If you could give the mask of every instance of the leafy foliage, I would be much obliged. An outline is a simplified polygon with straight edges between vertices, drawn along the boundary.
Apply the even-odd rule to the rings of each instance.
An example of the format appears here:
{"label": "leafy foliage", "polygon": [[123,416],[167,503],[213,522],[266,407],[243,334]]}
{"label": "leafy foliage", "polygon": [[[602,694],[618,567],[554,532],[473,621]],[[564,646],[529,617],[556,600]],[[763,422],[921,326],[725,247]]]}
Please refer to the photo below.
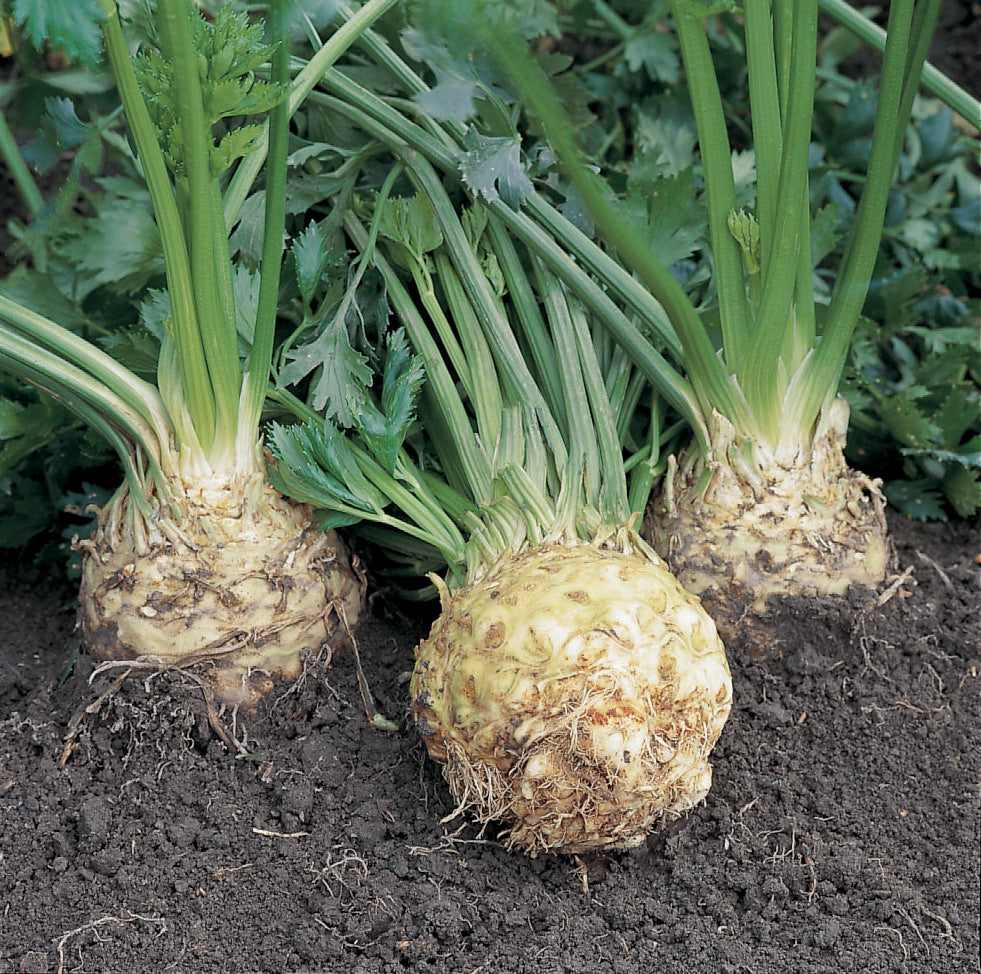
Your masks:
{"label": "leafy foliage", "polygon": [[59,251],[79,271],[80,279],[76,294],[80,300],[100,285],[108,284],[127,294],[136,294],[156,279],[162,278],[164,269],[159,233],[150,209],[148,193],[143,185],[132,180],[112,177],[99,182],[107,192],[100,202],[99,210],[92,218],[75,224]]}
{"label": "leafy foliage", "polygon": [[416,403],[424,375],[422,361],[410,351],[404,332],[400,330],[388,335],[379,402],[370,395],[360,374],[339,391],[347,402],[340,425],[335,425],[328,416],[320,426],[309,424],[285,426],[274,423],[270,429],[270,444],[279,464],[272,472],[273,482],[298,499],[308,499],[321,508],[333,508],[334,513],[328,516],[324,526],[354,522],[358,511],[380,513],[388,504],[388,499],[363,473],[360,464],[365,462],[352,440],[343,431],[348,429],[356,432],[370,455],[390,475],[398,477],[398,457],[406,436],[415,418]]}
{"label": "leafy foliage", "polygon": [[36,137],[24,146],[23,155],[26,161],[34,165],[36,169],[43,173],[50,172],[65,153],[75,149],[85,141],[89,133],[88,127],[78,119],[74,104],[68,97],[48,98],[45,103],[46,111],[40,121]]}
{"label": "leafy foliage", "polygon": [[[256,75],[257,69],[270,58],[275,47],[261,43],[263,28],[261,23],[249,21],[246,15],[227,4],[219,9],[213,24],[201,17],[194,17],[194,38],[206,123],[212,127],[222,119],[263,114],[288,94],[287,87],[264,81]],[[137,75],[169,165],[176,174],[183,172],[183,131],[175,97],[174,66],[158,51],[145,47],[136,62]],[[250,122],[228,131],[219,139],[213,140],[210,150],[211,169],[214,175],[222,174],[238,159],[255,149],[262,134],[262,125]]]}
{"label": "leafy foliage", "polygon": [[[75,533],[86,537],[88,532],[72,514],[82,515],[85,521],[91,520],[91,515],[84,512],[89,503],[103,502],[108,496],[105,490],[85,481],[102,468],[115,469],[115,459],[108,447],[82,429],[69,412],[51,398],[26,392],[7,380],[3,380],[0,404],[0,548],[29,549],[37,553],[46,548],[45,558],[72,562],[67,543],[50,541],[56,530],[63,531],[68,542]],[[90,498],[85,505],[75,505],[81,492]]]}
{"label": "leafy foliage", "polygon": [[371,372],[365,356],[352,347],[343,311],[327,318],[319,334],[314,340],[287,353],[287,360],[280,371],[279,384],[284,387],[296,384],[316,371],[312,384],[311,403],[316,411],[323,411],[328,419],[335,418],[346,427],[354,423],[351,405],[352,390],[364,388],[370,380]]}
{"label": "leafy foliage", "polygon": [[[875,280],[842,389],[853,406],[849,458],[883,480],[892,505],[914,517],[970,516],[980,506],[981,434],[976,293],[981,285],[981,189],[972,160],[977,145],[958,133],[950,114],[923,100],[907,139]],[[294,391],[329,420],[322,428],[275,427],[272,440],[284,466],[332,471],[331,490],[348,489],[351,509],[380,502],[341,443],[350,429],[389,474],[396,474],[398,453],[412,432],[422,370],[394,336],[381,348],[389,313],[385,289],[369,270],[357,282],[327,212],[349,183],[365,141],[330,112],[309,111],[294,126],[287,211],[293,220],[280,326],[288,337],[279,361],[278,386]],[[499,0],[499,13],[517,18],[563,97],[590,163],[603,170],[621,198],[624,215],[642,229],[655,253],[683,280],[704,313],[714,305],[713,267],[704,252],[705,219],[699,158],[687,92],[680,82],[678,46],[665,2]],[[151,379],[170,308],[163,299],[159,239],[129,146],[117,133],[104,78],[90,70],[42,89],[46,112],[24,154],[40,173],[72,159],[70,179],[31,226],[15,226],[21,253],[32,258],[0,285],[3,292],[91,338],[139,374]],[[474,55],[451,29],[457,0],[434,0],[400,37],[403,50],[432,84],[415,104],[433,119],[467,126],[462,178],[477,195],[520,206],[533,182],[589,231],[578,202],[486,59]],[[52,513],[95,491],[96,472],[113,460],[52,401],[3,385],[0,403],[0,544],[21,545],[50,527]],[[864,167],[874,100],[870,88],[836,74],[841,37],[831,34],[825,44],[811,157],[812,247],[818,301],[826,300],[854,208],[858,173]],[[234,4],[223,4],[213,24],[200,17],[195,27],[207,113],[213,128],[212,169],[220,173],[254,148],[259,129],[252,122],[284,94],[260,77],[272,50]],[[0,0],[35,46],[46,42],[94,69],[101,49],[98,0]],[[745,136],[746,85],[737,20],[723,17],[711,24],[733,140],[738,206],[754,211],[754,158]],[[170,67],[159,54],[145,54],[140,79],[178,171],[181,128],[171,101]],[[420,197],[386,209],[391,239],[410,242],[419,261],[442,243],[438,225]],[[260,187],[242,205],[231,243],[236,258],[252,269],[258,264],[265,193]],[[244,270],[235,278],[239,333],[245,348],[254,281]],[[359,61],[351,76],[383,83]],[[151,21],[129,24],[144,41]],[[323,172],[324,161],[340,152],[338,169]],[[699,13],[732,5],[693,3]],[[114,176],[93,181],[109,162]]]}
{"label": "leafy foliage", "polygon": [[[968,323],[934,326],[906,323],[882,330],[865,319],[853,346],[852,369],[843,389],[852,409],[847,454],[861,467],[878,471],[885,479],[884,493],[897,509],[915,519],[947,519],[949,507],[962,518],[973,515],[981,506],[981,356],[977,328]],[[930,313],[932,302],[928,298],[911,305],[895,302],[911,316]],[[902,277],[880,286],[879,292],[903,287]]]}
{"label": "leafy foliage", "polygon": [[379,408],[369,397],[362,394],[352,404],[357,414],[355,425],[369,449],[388,472],[394,474],[398,452],[414,419],[416,399],[424,378],[422,360],[411,353],[403,330],[389,333]]}
{"label": "leafy foliage", "polygon": [[642,177],[636,170],[632,171],[626,205],[631,216],[640,225],[651,250],[660,261],[669,267],[692,256],[704,238],[707,230],[707,222],[704,208],[696,203],[693,171],[689,167],[676,175],[650,180]]}
{"label": "leafy foliage", "polygon": [[344,282],[344,269],[332,252],[320,227],[314,222],[296,237],[291,252],[296,280],[306,311],[295,335],[313,332],[314,337],[302,344],[289,343],[283,349],[277,383],[282,389],[299,385],[309,378],[306,399],[315,410],[349,428],[356,421],[352,403],[360,401],[372,378],[368,356],[360,350],[358,336],[366,332],[365,320],[376,317],[382,321],[382,332],[388,315],[384,294],[374,291],[370,281],[365,281],[366,265],[364,261],[352,268]]}
{"label": "leafy foliage", "polygon": [[[841,388],[852,409],[847,454],[852,463],[884,479],[884,490],[892,506],[916,519],[946,519],[951,513],[969,517],[981,507],[981,337],[977,328],[981,280],[981,184],[970,161],[977,151],[977,142],[957,132],[950,111],[923,100],[907,135],[887,213],[887,222],[873,280]],[[871,130],[874,95],[866,85],[835,76],[823,86],[816,116],[822,144],[812,175],[812,190],[822,223],[821,246],[830,256],[817,284],[828,286],[836,264],[842,232],[854,215],[851,167],[861,168]],[[836,228],[825,215],[836,213]]]}
{"label": "leafy foliage", "polygon": [[485,136],[472,130],[467,133],[466,143],[469,153],[461,169],[465,182],[478,195],[491,202],[500,197],[511,206],[519,207],[532,185],[521,164],[519,139],[511,137]]}
{"label": "leafy foliage", "polygon": [[102,46],[100,26],[102,18],[100,0],[13,0],[12,7],[13,19],[18,26],[22,26],[34,46],[39,50],[47,43],[57,49],[62,49],[70,59],[92,66],[98,62]]}
{"label": "leafy foliage", "polygon": [[[842,387],[852,405],[851,462],[884,479],[886,494],[895,507],[915,517],[969,516],[979,508],[978,434],[981,430],[977,327],[981,281],[981,185],[976,174],[977,140],[957,132],[951,111],[918,99],[902,153],[872,288]],[[595,95],[596,114],[590,129],[579,132],[582,145],[600,147],[591,160],[604,171],[634,223],[644,230],[653,250],[682,279],[708,321],[714,313],[714,269],[704,253],[704,215],[694,129],[686,92],[678,85],[671,56],[672,31],[663,27],[667,4],[651,3],[638,12],[630,5],[584,4],[610,27],[605,33],[584,16],[572,19],[583,46],[605,42],[610,53],[569,69],[580,85]],[[852,49],[840,31],[831,31],[823,42],[810,161],[811,247],[818,305],[829,298],[862,185],[876,104],[875,87],[838,73],[839,60]],[[747,141],[746,81],[742,57],[725,58],[728,49],[738,54],[744,41],[733,19],[723,17],[710,23],[709,35],[720,71],[732,141],[738,205],[751,217],[756,206],[753,152]],[[687,8],[699,18],[733,6],[694,1]],[[667,38],[654,46],[647,37]]]}

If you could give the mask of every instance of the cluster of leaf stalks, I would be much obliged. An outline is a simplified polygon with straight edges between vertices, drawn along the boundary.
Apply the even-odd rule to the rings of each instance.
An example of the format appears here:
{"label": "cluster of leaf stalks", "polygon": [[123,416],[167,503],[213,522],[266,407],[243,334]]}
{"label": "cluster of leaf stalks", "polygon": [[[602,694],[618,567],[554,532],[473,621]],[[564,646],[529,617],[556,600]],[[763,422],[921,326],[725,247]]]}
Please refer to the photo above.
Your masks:
{"label": "cluster of leaf stalks", "polygon": [[[416,4],[411,28],[399,38],[406,53],[429,64],[439,82],[433,88],[382,37],[366,34],[359,49],[413,103],[374,96],[335,71],[314,103],[352,122],[388,148],[414,178],[423,158],[451,179],[455,179],[569,288],[653,388],[645,453],[634,458],[652,480],[664,475],[649,521],[653,538],[694,590],[742,588],[758,607],[770,592],[839,593],[852,581],[874,586],[885,576],[889,560],[881,498],[874,483],[847,470],[841,455],[848,413],[836,391],[875,262],[888,194],[936,13],[936,3],[894,7],[866,184],[832,289],[817,302],[811,237],[823,219],[809,212],[808,161],[812,116],[817,5],[750,4],[744,10],[757,179],[753,196],[737,189],[706,28],[719,11],[693,3],[672,7],[688,78],[697,128],[713,274],[697,307],[649,242],[670,209],[658,200],[685,193],[684,177],[664,177],[656,164],[637,177],[637,191],[656,201],[646,224],[612,198],[604,183],[584,164],[569,118],[507,17],[482,39],[473,58],[474,24],[496,13],[480,5]],[[514,108],[500,96],[502,82],[515,88],[571,185],[561,207],[547,156],[525,160]],[[676,463],[663,448],[677,430],[663,422],[668,409],[691,429],[694,443]],[[597,230],[595,241],[566,215],[574,196]],[[537,167],[544,175],[535,186],[528,175]],[[712,566],[733,565],[728,575]]]}
{"label": "cluster of leaf stalks", "polygon": [[[145,344],[147,378],[109,351],[9,295],[0,295],[0,366],[60,404],[113,448],[122,466],[125,481],[101,509],[96,530],[76,546],[82,555],[79,625],[88,650],[101,659],[153,656],[163,663],[201,662],[223,698],[250,705],[267,690],[272,678],[299,673],[303,654],[320,652],[360,611],[361,589],[338,537],[318,531],[310,511],[280,495],[269,485],[262,449],[262,419],[277,328],[290,110],[364,25],[390,8],[391,0],[378,0],[291,82],[287,4],[271,4],[268,27],[225,5],[209,20],[189,0],[161,0],[152,14],[128,25],[142,32],[140,52],[132,57],[115,2],[75,12],[96,37],[81,31],[72,43],[90,45],[78,52],[94,60],[101,45],[124,110],[128,142],[116,142],[146,185],[116,179],[134,196],[148,196],[150,208],[137,208],[162,259],[148,261],[163,287],[146,295],[139,314],[156,341]],[[233,261],[229,241],[229,170],[248,186],[259,172],[248,159],[266,160],[258,274]],[[100,267],[102,249],[76,253],[76,266],[95,280],[119,281],[118,270]],[[28,32],[52,26],[43,11],[26,12]],[[51,18],[64,29],[62,11]]]}

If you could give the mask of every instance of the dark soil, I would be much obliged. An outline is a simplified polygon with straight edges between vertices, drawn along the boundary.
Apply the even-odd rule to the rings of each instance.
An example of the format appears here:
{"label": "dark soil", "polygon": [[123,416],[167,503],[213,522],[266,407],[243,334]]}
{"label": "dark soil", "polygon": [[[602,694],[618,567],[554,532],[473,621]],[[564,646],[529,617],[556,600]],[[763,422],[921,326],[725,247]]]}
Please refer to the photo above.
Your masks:
{"label": "dark soil", "polygon": [[[89,682],[93,664],[73,655],[71,593],[15,567],[0,568],[0,972],[417,972],[691,974],[848,972],[938,974],[979,971],[979,782],[981,775],[981,646],[977,637],[979,532],[967,523],[918,525],[892,520],[901,569],[910,573],[888,598],[865,592],[812,605],[784,600],[773,615],[769,654],[752,659],[737,636],[728,642],[735,687],[735,709],[714,755],[715,783],[705,805],[637,851],[593,858],[512,855],[454,812],[448,790],[405,717],[413,645],[432,620],[432,606],[412,617],[369,618],[357,632],[366,677],[383,711],[401,722],[397,734],[374,730],[365,716],[351,651],[337,653],[329,668],[312,660],[304,683],[282,691],[259,716],[222,715],[212,726],[200,690],[188,678],[110,671]],[[978,4],[947,2],[936,62],[978,95]],[[13,188],[0,166],[4,218],[16,210]]]}
{"label": "dark soil", "polygon": [[[981,48],[981,4],[976,0],[944,0],[941,6],[933,39],[928,56],[929,61],[975,98],[981,98],[981,59],[977,56]],[[842,70],[857,77],[877,76],[881,69],[881,58],[872,48],[864,47],[842,64]],[[889,3],[880,3],[875,6],[880,11],[874,18],[881,26],[886,27]],[[823,19],[822,24],[831,25],[830,19]],[[862,4],[852,4],[861,9]]]}
{"label": "dark soil", "polygon": [[91,664],[84,656],[71,663],[72,616],[62,591],[5,574],[0,610],[0,971],[371,972],[707,972],[924,972],[976,972],[979,964],[979,781],[981,774],[981,648],[977,636],[979,533],[967,523],[917,525],[893,519],[902,583],[815,604],[784,600],[775,612],[768,656],[750,659],[737,638],[729,641],[736,705],[714,756],[715,782],[706,804],[637,851],[589,858],[511,854],[454,812],[447,789],[405,716],[413,643],[433,619],[432,606],[412,618],[369,619],[357,633],[365,674],[382,710],[402,723],[396,734],[373,729],[365,716],[351,650],[338,652],[328,669],[312,660],[304,683],[283,690],[258,716],[223,715],[212,728],[198,687],[173,675],[103,673],[90,682]]}

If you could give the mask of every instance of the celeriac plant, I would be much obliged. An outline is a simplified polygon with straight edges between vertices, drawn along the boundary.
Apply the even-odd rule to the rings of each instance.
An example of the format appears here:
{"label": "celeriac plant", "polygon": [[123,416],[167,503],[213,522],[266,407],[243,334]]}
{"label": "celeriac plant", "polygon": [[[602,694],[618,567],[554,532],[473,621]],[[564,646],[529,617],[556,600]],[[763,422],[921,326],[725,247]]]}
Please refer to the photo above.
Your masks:
{"label": "celeriac plant", "polygon": [[[450,197],[433,167],[417,157],[408,165],[385,153],[382,188],[363,202],[367,227],[353,211],[344,218],[349,239],[384,280],[385,295],[404,330],[387,334],[376,383],[362,360],[321,414],[311,409],[308,423],[272,427],[273,482],[284,492],[319,509],[324,526],[359,521],[358,530],[417,573],[429,568],[443,610],[418,651],[410,688],[416,724],[461,808],[505,826],[506,843],[531,853],[630,847],[704,798],[712,781],[708,758],[731,707],[731,681],[721,641],[711,619],[631,526],[632,499],[642,502],[651,482],[625,456],[630,400],[599,360],[608,343],[591,329],[582,305],[479,204],[468,208]],[[403,170],[416,192],[409,197],[392,194]],[[633,368],[621,354],[616,372],[630,388]],[[329,320],[310,344],[324,341],[335,324]]]}
{"label": "celeriac plant", "polygon": [[[163,251],[167,287],[154,301],[163,329],[155,385],[141,378],[98,347],[8,297],[0,297],[0,367],[38,387],[68,408],[115,448],[125,471],[125,483],[101,512],[95,537],[79,543],[84,550],[79,617],[84,644],[97,658],[116,659],[150,656],[164,663],[208,662],[218,695],[237,703],[251,704],[278,677],[298,674],[304,652],[315,653],[354,622],[361,608],[361,584],[337,535],[319,530],[309,509],[282,496],[268,483],[260,426],[274,348],[283,239],[288,113],[366,23],[392,6],[392,0],[375,0],[290,85],[290,51],[286,39],[288,4],[276,1],[269,10],[270,44],[263,41],[263,26],[227,5],[209,22],[190,0],[160,0],[151,23],[155,40],[131,58],[114,0],[102,0],[100,11],[104,45],[148,191]],[[266,156],[262,268],[257,286],[231,261],[221,177],[234,166],[241,185],[254,179]],[[269,81],[258,76],[269,65]]]}
{"label": "celeriac plant", "polygon": [[[604,319],[660,392],[688,421],[695,435],[692,446],[668,466],[660,492],[648,511],[647,531],[689,589],[741,596],[761,609],[767,595],[780,592],[812,595],[842,592],[851,583],[875,586],[884,579],[890,559],[883,500],[876,484],[846,465],[842,453],[849,411],[836,391],[875,260],[891,181],[939,5],[938,0],[893,2],[865,184],[828,306],[818,309],[813,295],[808,170],[815,72],[818,0],[791,2],[748,0],[743,6],[757,183],[755,210],[737,207],[730,143],[704,22],[734,10],[735,4],[677,0],[671,6],[697,126],[716,289],[720,349],[685,291],[614,202],[603,180],[586,166],[556,94],[500,7],[425,4],[421,25],[443,24],[444,36],[468,31],[503,69],[563,165],[619,269],[609,266],[591,245],[533,192],[519,193],[506,220],[513,232],[528,239],[542,231],[539,254],[559,266],[553,243],[575,255],[617,301],[653,330],[681,369],[659,354],[630,323],[609,315]],[[434,158],[447,151],[403,126],[403,136]],[[481,138],[478,123],[459,139],[471,152],[456,163],[466,166]],[[593,285],[580,271],[558,271],[582,295]],[[490,18],[495,30],[476,30]]]}

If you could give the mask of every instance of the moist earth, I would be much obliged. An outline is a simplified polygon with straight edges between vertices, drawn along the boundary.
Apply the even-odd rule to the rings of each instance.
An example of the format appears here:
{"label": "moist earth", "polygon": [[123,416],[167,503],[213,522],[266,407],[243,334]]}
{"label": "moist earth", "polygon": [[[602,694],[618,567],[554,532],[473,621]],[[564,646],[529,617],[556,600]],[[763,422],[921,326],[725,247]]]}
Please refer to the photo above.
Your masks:
{"label": "moist earth", "polygon": [[[981,651],[977,634],[979,538],[975,523],[917,524],[892,517],[899,571],[878,593],[861,589],[840,600],[775,600],[764,640],[728,635],[735,708],[714,754],[714,785],[705,803],[637,850],[609,855],[524,857],[455,813],[447,788],[406,716],[413,647],[432,622],[436,606],[402,608],[377,587],[369,618],[357,630],[358,655],[348,646],[329,661],[310,659],[299,683],[281,686],[255,715],[209,711],[197,674],[114,667],[100,672],[73,646],[72,592],[7,564],[0,582],[0,972],[491,972],[506,974],[792,972],[976,972],[979,967],[979,781],[981,777]],[[362,685],[398,730],[380,730],[368,720]]]}

